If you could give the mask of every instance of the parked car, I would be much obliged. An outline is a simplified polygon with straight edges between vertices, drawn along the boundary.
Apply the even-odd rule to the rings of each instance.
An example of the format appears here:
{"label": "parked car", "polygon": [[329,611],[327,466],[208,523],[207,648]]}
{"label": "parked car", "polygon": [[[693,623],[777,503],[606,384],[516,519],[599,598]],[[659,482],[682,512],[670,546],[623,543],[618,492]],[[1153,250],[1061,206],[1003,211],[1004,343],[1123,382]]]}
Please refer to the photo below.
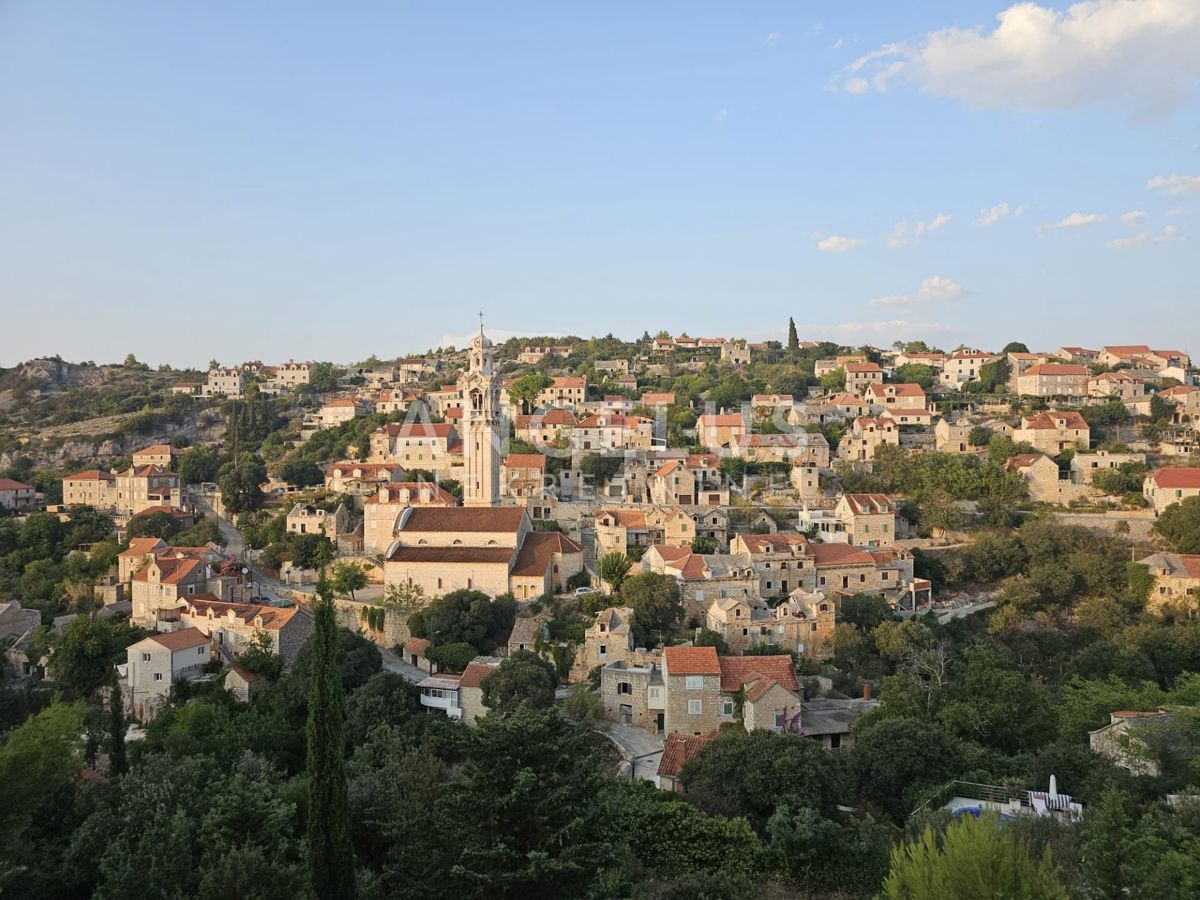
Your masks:
{"label": "parked car", "polygon": [[587,586],[578,588],[574,592],[575,596],[579,597],[588,595],[596,593],[596,589]]}

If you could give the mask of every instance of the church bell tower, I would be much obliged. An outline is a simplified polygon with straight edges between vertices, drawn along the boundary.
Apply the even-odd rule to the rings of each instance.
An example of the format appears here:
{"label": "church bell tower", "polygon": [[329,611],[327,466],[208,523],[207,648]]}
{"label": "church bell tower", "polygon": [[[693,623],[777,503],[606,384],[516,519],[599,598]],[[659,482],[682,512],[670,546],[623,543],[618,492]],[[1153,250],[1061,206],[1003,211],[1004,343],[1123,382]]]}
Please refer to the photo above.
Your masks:
{"label": "church bell tower", "polygon": [[498,506],[500,499],[500,443],[501,439],[500,382],[495,365],[495,354],[492,342],[484,335],[481,314],[479,333],[472,339],[468,369],[459,379],[459,388],[463,403],[462,432],[465,473],[463,489],[465,506]]}

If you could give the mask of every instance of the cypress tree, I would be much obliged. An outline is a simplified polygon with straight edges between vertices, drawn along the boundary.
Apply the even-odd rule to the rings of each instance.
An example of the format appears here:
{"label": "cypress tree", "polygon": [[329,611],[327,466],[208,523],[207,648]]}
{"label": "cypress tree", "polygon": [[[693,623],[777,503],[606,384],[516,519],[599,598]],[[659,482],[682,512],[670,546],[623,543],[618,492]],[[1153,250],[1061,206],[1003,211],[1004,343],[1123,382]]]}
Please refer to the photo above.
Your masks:
{"label": "cypress tree", "polygon": [[110,690],[109,703],[110,724],[109,770],[111,774],[116,775],[125,774],[128,770],[128,765],[125,740],[126,726],[122,695],[114,674],[113,682]]}
{"label": "cypress tree", "polygon": [[355,896],[354,858],[348,830],[347,787],[344,759],[344,698],[337,656],[338,638],[331,590],[323,570],[316,588],[319,600],[315,603],[309,690],[307,728],[308,818],[307,831],[310,877],[314,895],[323,900],[346,900]]}
{"label": "cypress tree", "polygon": [[797,330],[793,318],[789,318],[787,345],[787,350],[793,354],[797,353],[799,349],[799,342]]}

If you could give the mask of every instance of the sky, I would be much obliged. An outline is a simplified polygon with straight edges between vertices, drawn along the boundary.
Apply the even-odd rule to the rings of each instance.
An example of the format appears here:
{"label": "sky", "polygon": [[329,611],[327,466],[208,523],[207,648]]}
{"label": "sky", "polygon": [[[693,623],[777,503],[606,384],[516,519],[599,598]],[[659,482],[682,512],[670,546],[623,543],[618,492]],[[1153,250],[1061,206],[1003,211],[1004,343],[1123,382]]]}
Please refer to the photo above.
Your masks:
{"label": "sky", "polygon": [[491,336],[658,332],[782,339],[791,316],[803,338],[887,346],[900,338],[995,348],[1017,339],[1036,349],[1134,342],[1200,352],[1200,115],[1200,4],[1193,0],[1098,0],[1009,4],[1002,0],[792,0],[788,2],[309,2],[0,0],[0,366],[55,352],[69,359],[202,366],[209,361],[389,358],[464,339],[482,311]]}

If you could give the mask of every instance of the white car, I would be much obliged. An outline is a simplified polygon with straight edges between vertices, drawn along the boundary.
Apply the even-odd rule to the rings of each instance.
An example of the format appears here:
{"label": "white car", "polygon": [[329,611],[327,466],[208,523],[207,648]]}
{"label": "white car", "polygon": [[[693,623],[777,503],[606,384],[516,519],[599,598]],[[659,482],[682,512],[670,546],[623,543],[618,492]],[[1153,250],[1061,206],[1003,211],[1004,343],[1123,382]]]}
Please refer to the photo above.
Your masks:
{"label": "white car", "polygon": [[591,587],[580,587],[575,590],[574,594],[578,597],[596,593],[595,589]]}

